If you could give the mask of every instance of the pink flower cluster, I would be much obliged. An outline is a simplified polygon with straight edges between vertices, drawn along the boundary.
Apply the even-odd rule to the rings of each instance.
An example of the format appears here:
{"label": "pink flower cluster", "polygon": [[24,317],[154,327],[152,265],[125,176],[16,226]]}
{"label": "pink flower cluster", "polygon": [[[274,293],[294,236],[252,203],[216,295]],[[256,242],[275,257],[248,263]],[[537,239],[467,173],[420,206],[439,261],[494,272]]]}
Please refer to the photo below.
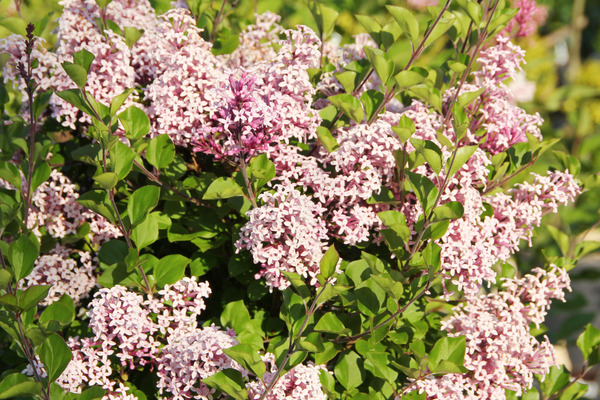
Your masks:
{"label": "pink flower cluster", "polygon": [[535,374],[546,375],[551,365],[556,365],[554,349],[547,338],[540,342],[529,333],[530,323],[540,324],[544,319],[552,298],[564,300],[564,289],[570,290],[570,281],[566,271],[552,265],[549,271],[537,268],[533,270],[534,275],[526,275],[520,279],[506,279],[502,285],[504,290],[470,299],[464,304],[456,308],[453,315],[447,320],[442,322],[442,327],[451,337],[466,336],[465,368],[469,371],[464,374],[448,374],[438,377],[420,379],[414,382],[415,390],[426,393],[428,400],[446,400],[505,399],[505,389],[512,390],[519,396],[526,389],[532,386]]}
{"label": "pink flower cluster", "polygon": [[199,136],[193,144],[195,144],[194,151],[199,151],[214,154],[216,159],[226,159],[235,160],[242,158],[247,161],[256,154],[266,152],[270,143],[275,140],[275,133],[279,128],[269,105],[261,98],[254,93],[254,87],[257,77],[243,73],[238,80],[232,74],[229,78],[229,85],[227,89],[228,98],[224,99],[224,104],[218,107],[218,111],[211,119],[212,124],[203,128],[204,134]]}
{"label": "pink flower cluster", "polygon": [[[34,70],[34,75],[39,86],[38,91],[52,90],[59,91],[78,88],[62,67],[63,62],[73,62],[73,54],[84,48],[95,56],[88,75],[86,90],[97,100],[106,105],[117,95],[121,94],[126,89],[135,87],[136,81],[136,73],[134,67],[136,63],[136,53],[132,52],[120,32],[115,32],[108,27],[103,28],[104,21],[118,25],[121,29],[128,27],[139,29],[150,30],[155,19],[153,9],[148,1],[115,0],[108,5],[104,11],[92,0],[62,0],[60,3],[64,8],[59,20],[57,49],[53,52],[46,51],[36,42],[38,46],[33,55],[40,63]],[[89,116],[81,114],[78,109],[54,94],[50,101],[50,115],[65,126],[75,130],[77,122],[87,123],[91,121]],[[0,51],[7,51],[18,60],[23,58],[24,39],[15,35],[0,42]],[[3,76],[5,81],[17,82],[14,75],[11,71],[10,65],[4,69],[9,73]],[[129,99],[122,107],[128,107],[134,99]]]}
{"label": "pink flower cluster", "polygon": [[90,252],[78,251],[72,250],[62,245],[58,244],[48,253],[43,255],[36,259],[34,268],[31,273],[20,282],[23,289],[27,288],[34,285],[51,285],[48,295],[39,305],[46,306],[60,299],[61,296],[65,294],[71,297],[75,305],[79,304],[82,299],[87,297],[94,288],[97,282],[96,277],[94,272],[95,268]]}
{"label": "pink flower cluster", "polygon": [[[372,124],[354,124],[334,131],[339,147],[330,153],[318,147],[308,155],[302,154],[298,147],[283,143],[273,146],[270,156],[276,167],[277,175],[273,190],[261,198],[263,205],[247,213],[250,220],[242,230],[241,239],[235,244],[240,249],[249,249],[262,270],[256,277],[266,276],[269,287],[285,288],[289,284],[281,276],[281,270],[295,271],[306,277],[306,267],[311,277],[318,272],[318,256],[327,246],[328,238],[335,237],[350,245],[377,239],[377,231],[383,227],[376,213],[391,207],[385,204],[370,204],[366,201],[385,187],[400,201],[399,188],[395,178],[396,162],[394,154],[402,146],[392,128],[405,115],[414,122],[416,129],[413,137],[434,142],[441,150],[444,164],[452,158],[452,151],[439,140],[440,132],[451,143],[456,138],[453,129],[444,125],[442,116],[419,101],[413,101],[412,105],[404,109],[393,107]],[[465,211],[463,217],[450,223],[447,233],[438,241],[442,249],[442,271],[446,280],[468,296],[476,295],[483,282],[495,282],[495,273],[491,267],[499,261],[505,261],[517,250],[521,239],[530,239],[532,229],[540,223],[542,215],[573,200],[580,190],[569,173],[551,172],[547,177],[537,177],[532,184],[523,184],[513,190],[513,198],[507,194],[483,195],[490,183],[488,179],[491,157],[517,143],[527,141],[527,133],[541,139],[539,115],[530,115],[513,103],[503,81],[515,77],[523,61],[524,51],[499,35],[496,45],[485,50],[478,59],[482,68],[473,74],[473,83],[466,85],[461,93],[483,90],[470,107],[473,114],[472,123],[458,146],[475,145],[479,147],[465,165],[449,180],[441,197],[441,204],[450,201],[460,201]],[[424,213],[413,193],[408,193],[396,208],[404,213],[413,235],[417,234],[414,225]],[[444,172],[437,174],[426,163],[413,170],[427,177],[439,188],[445,180]],[[290,215],[300,215],[298,198],[303,198],[301,207],[313,211],[310,218],[294,218]],[[311,239],[299,246],[297,234],[289,234],[300,231],[311,232]],[[451,88],[443,97],[448,102],[456,92]],[[491,204],[492,215],[480,217]],[[408,142],[405,150],[409,154],[416,150]],[[299,249],[304,258],[290,257],[286,254],[298,254]],[[303,266],[293,265],[300,259]]]}
{"label": "pink flower cluster", "polygon": [[[148,110],[156,132],[167,132],[177,145],[196,144],[194,149],[234,162],[240,155],[247,159],[255,154],[267,152],[269,143],[294,138],[304,139],[315,136],[314,132],[320,121],[310,106],[314,92],[306,70],[318,66],[320,41],[313,32],[304,27],[286,31],[276,24],[278,17],[270,13],[258,17],[257,24],[249,26],[241,36],[242,42],[248,45],[227,56],[214,56],[210,51],[211,45],[202,39],[192,17],[183,8],[166,13],[158,29],[144,40],[152,40],[154,47],[146,53],[145,65],[156,66],[148,75],[153,81],[146,89],[145,97],[150,103]],[[280,31],[287,37],[282,41],[277,35]]]}
{"label": "pink flower cluster", "polygon": [[[70,235],[74,235],[87,224],[89,231],[84,237],[90,246],[96,248],[104,242],[122,235],[118,228],[101,216],[87,209],[77,202],[79,195],[74,184],[65,175],[53,169],[48,180],[42,183],[33,193],[31,209],[28,215],[27,226],[40,240],[45,234],[55,239],[62,239]],[[36,260],[34,269],[19,285],[24,289],[33,285],[52,285],[47,298],[40,304],[47,305],[57,300],[64,294],[68,294],[77,305],[96,286],[95,263],[90,252],[76,251],[63,244],[57,244],[50,252],[42,255]],[[15,189],[7,182],[0,179],[0,187]]]}
{"label": "pink flower cluster", "polygon": [[[524,61],[525,53],[521,48],[510,42],[508,37],[500,36],[496,38],[498,44],[483,51],[478,59],[482,69],[474,73],[474,83],[463,88],[463,93],[483,90],[480,99],[475,101],[469,108],[473,113],[477,113],[481,116],[475,119],[470,128],[473,133],[481,128],[485,139],[482,148],[494,154],[504,151],[514,144],[527,141],[527,134],[532,135],[539,140],[543,139],[539,128],[544,122],[538,114],[529,115],[522,109],[514,104],[514,97],[509,88],[503,83],[510,79],[516,79]],[[474,139],[480,141],[479,136]]]}
{"label": "pink flower cluster", "polygon": [[518,37],[523,37],[530,36],[536,32],[539,26],[544,23],[548,15],[548,11],[545,5],[537,5],[535,0],[512,0],[513,7],[518,9],[517,14],[508,22],[507,26],[503,32],[507,35]]}
{"label": "pink flower cluster", "polygon": [[276,187],[274,193],[268,192],[261,194],[260,200],[265,204],[246,213],[250,220],[242,227],[240,240],[236,243],[237,249],[249,249],[253,256],[254,262],[263,266],[261,272],[256,275],[257,278],[264,277],[269,288],[285,289],[289,284],[282,271],[294,272],[306,278],[310,278],[312,283],[316,283],[316,276],[319,272],[319,264],[327,246],[327,231],[321,215],[325,209],[314,203],[309,198],[290,186],[281,185]]}
{"label": "pink flower cluster", "polygon": [[[88,314],[90,318],[89,325],[94,336],[89,338],[70,338],[69,344],[73,352],[73,359],[58,380],[59,384],[68,391],[79,393],[84,385],[99,385],[113,394],[118,391],[114,388],[118,384],[113,377],[113,371],[119,366],[113,366],[111,359],[116,357],[120,362],[121,367],[126,369],[149,364],[155,365],[160,357],[160,349],[165,346],[165,334],[168,330],[172,337],[177,330],[191,332],[197,330],[197,319],[201,311],[205,309],[204,299],[208,297],[211,291],[207,283],[199,283],[189,278],[185,278],[173,285],[167,285],[159,294],[160,298],[145,298],[121,286],[100,289],[90,304]],[[173,381],[174,386],[178,386],[180,381]]]}
{"label": "pink flower cluster", "polygon": [[63,238],[69,235],[74,235],[83,224],[88,223],[90,228],[88,238],[92,245],[98,245],[108,240],[122,236],[118,228],[109,222],[103,217],[87,209],[77,202],[79,195],[74,184],[64,175],[57,170],[53,170],[48,180],[40,185],[33,194],[32,200],[33,208],[28,217],[27,226],[40,238],[44,232],[55,238]]}
{"label": "pink flower cluster", "polygon": [[[117,377],[117,371],[125,372],[149,364],[158,376],[157,387],[162,399],[177,400],[202,399],[213,399],[216,391],[200,381],[226,368],[237,369],[247,381],[248,393],[261,393],[274,375],[274,356],[267,352],[263,357],[266,363],[271,365],[271,370],[257,381],[250,380],[252,375],[222,351],[238,344],[235,332],[229,329],[223,330],[214,325],[198,327],[198,317],[206,307],[205,300],[212,292],[207,282],[199,283],[190,278],[184,278],[172,285],[167,285],[154,296],[150,296],[146,299],[122,286],[101,289],[90,303],[89,324],[94,336],[89,338],[70,338],[67,342],[73,353],[73,359],[57,381],[66,390],[77,393],[81,392],[83,386],[100,385],[110,393],[103,400],[122,399],[137,399]],[[323,367],[308,364],[297,366],[281,377],[268,399],[280,399],[280,393],[284,393],[291,400],[325,399],[318,376]],[[112,363],[118,358],[120,366]]]}

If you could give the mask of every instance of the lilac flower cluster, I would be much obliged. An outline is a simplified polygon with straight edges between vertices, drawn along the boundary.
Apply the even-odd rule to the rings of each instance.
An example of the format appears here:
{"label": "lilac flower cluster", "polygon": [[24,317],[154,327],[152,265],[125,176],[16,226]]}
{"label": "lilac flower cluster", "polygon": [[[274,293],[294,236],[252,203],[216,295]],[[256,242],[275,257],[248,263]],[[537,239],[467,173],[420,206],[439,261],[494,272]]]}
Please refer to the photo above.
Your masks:
{"label": "lilac flower cluster", "polygon": [[33,209],[29,214],[27,225],[39,238],[43,232],[48,234],[54,238],[63,238],[68,235],[74,235],[83,224],[88,223],[90,228],[88,239],[92,245],[98,245],[108,240],[121,236],[121,231],[103,217],[87,209],[77,202],[79,195],[74,184],[65,175],[53,169],[48,181],[44,182],[37,188],[32,197]]}
{"label": "lilac flower cluster", "polygon": [[236,243],[237,249],[249,249],[254,257],[254,262],[263,266],[261,272],[256,275],[257,279],[264,277],[268,286],[284,290],[289,284],[282,271],[294,272],[311,279],[312,284],[316,283],[316,276],[319,272],[319,264],[327,246],[327,230],[321,215],[327,210],[312,202],[309,198],[290,186],[281,185],[276,187],[275,193],[267,192],[260,195],[260,200],[265,204],[246,213],[250,220],[242,227],[240,240]]}
{"label": "lilac flower cluster", "polygon": [[[57,382],[68,391],[79,393],[84,385],[98,385],[109,391],[104,400],[136,398],[118,378],[118,370],[122,373],[146,365],[151,365],[158,377],[157,387],[163,400],[216,399],[214,390],[200,381],[226,368],[237,369],[248,382],[247,388],[252,398],[258,398],[273,377],[275,372],[274,355],[267,353],[263,356],[264,362],[272,367],[260,380],[253,380],[250,372],[245,370],[222,351],[239,343],[234,331],[224,330],[214,325],[198,327],[198,317],[206,307],[205,300],[212,291],[206,282],[197,283],[194,279],[184,278],[172,285],[167,285],[155,296],[151,295],[145,298],[121,286],[101,289],[89,305],[89,325],[94,336],[87,338],[69,338],[68,343],[74,357]],[[293,400],[325,399],[320,383],[318,373],[325,368],[310,364],[297,366],[282,376],[268,398],[273,399],[287,398]],[[43,373],[43,366],[39,365],[40,372]]]}
{"label": "lilac flower cluster", "polygon": [[36,259],[34,268],[30,274],[21,282],[24,289],[34,285],[51,285],[49,292],[45,299],[39,305],[46,306],[60,299],[61,296],[67,294],[73,301],[75,305],[79,304],[82,299],[87,297],[97,284],[96,276],[94,272],[95,268],[95,263],[90,252],[73,250],[63,245],[58,244],[48,253],[43,255]]}
{"label": "lilac flower cluster", "polygon": [[[89,71],[86,89],[95,99],[106,105],[117,95],[136,85],[136,75],[134,67],[136,63],[135,55],[127,45],[124,37],[118,33],[103,25],[107,21],[117,24],[120,28],[129,27],[140,29],[150,29],[155,18],[153,9],[147,1],[114,0],[103,10],[92,0],[63,0],[59,3],[65,7],[59,20],[57,49],[53,52],[46,51],[39,45],[32,55],[40,62],[34,70],[34,74],[39,92],[51,89],[58,91],[78,88],[61,66],[64,61],[72,62],[74,53],[85,49],[95,56]],[[53,94],[50,100],[50,115],[67,127],[75,130],[77,122],[84,123],[92,122],[89,116],[81,114],[77,108]],[[0,42],[0,51],[8,51],[16,61],[23,57],[23,38],[15,35]],[[11,62],[3,71],[5,83],[16,82]],[[128,99],[123,107],[131,105],[134,99]]]}
{"label": "lilac flower cluster", "polygon": [[[53,169],[48,180],[42,183],[34,192],[32,198],[32,206],[28,215],[27,226],[40,240],[45,234],[55,239],[63,239],[70,235],[75,235],[83,228],[89,231],[84,238],[92,248],[96,249],[104,242],[122,235],[119,229],[103,217],[87,209],[77,202],[79,195],[74,184],[65,175]],[[47,297],[42,301],[41,305],[47,305],[57,300],[64,294],[68,294],[73,300],[76,305],[90,293],[97,283],[95,272],[95,261],[89,251],[78,251],[59,243],[49,252],[40,256],[35,262],[35,266],[31,273],[20,284],[23,289],[35,285],[52,285]],[[14,190],[16,188],[0,178],[0,187]]]}
{"label": "lilac flower cluster", "polygon": [[456,308],[453,314],[448,320],[442,321],[442,327],[451,337],[466,336],[465,368],[469,371],[465,374],[447,374],[440,377],[426,377],[414,382],[414,390],[427,393],[427,400],[506,399],[505,389],[512,390],[520,397],[524,389],[531,388],[535,374],[546,375],[552,365],[557,364],[554,349],[546,337],[541,343],[530,334],[529,326],[532,322],[538,325],[543,321],[552,298],[564,300],[564,289],[571,290],[569,277],[563,269],[553,266],[548,271],[537,268],[520,279],[505,279],[502,291],[469,299],[466,303]]}
{"label": "lilac flower cluster", "polygon": [[[299,208],[293,213],[288,207],[307,207],[308,200],[316,211],[311,219],[301,219],[306,225],[306,230],[316,236],[309,242],[318,255],[326,247],[328,237],[335,237],[351,245],[377,239],[377,230],[383,228],[376,212],[389,209],[389,205],[368,204],[367,200],[384,187],[399,197],[399,188],[395,178],[396,159],[393,154],[402,147],[392,129],[403,115],[410,118],[417,127],[413,137],[434,142],[441,149],[445,164],[452,158],[452,151],[439,140],[440,131],[451,143],[456,138],[453,129],[445,125],[441,116],[416,99],[411,106],[403,109],[393,107],[372,124],[355,124],[335,131],[339,147],[330,154],[321,148],[309,156],[301,154],[297,147],[278,144],[270,154],[277,170],[277,180],[285,184],[272,186],[276,193],[262,196],[265,204],[249,212],[250,221],[242,230],[241,238],[237,243],[238,249],[249,249],[263,270],[257,277],[266,276],[269,287],[286,288],[287,282],[278,278],[277,270],[291,270],[286,253],[290,248],[299,249],[295,235],[282,235],[280,226],[286,215],[303,213]],[[540,139],[540,115],[530,115],[512,102],[504,81],[515,76],[523,61],[524,51],[500,35],[496,45],[485,50],[479,59],[482,68],[473,74],[473,84],[466,85],[462,93],[483,90],[471,107],[474,114],[472,124],[459,146],[478,144],[479,148],[455,176],[449,178],[441,197],[441,204],[450,201],[460,201],[465,211],[463,217],[450,223],[447,233],[439,241],[443,255],[442,271],[446,280],[468,295],[475,295],[483,283],[495,281],[494,263],[506,260],[517,250],[521,239],[529,239],[533,227],[539,225],[542,215],[573,200],[580,190],[570,174],[556,172],[513,190],[514,199],[506,194],[485,195],[492,156],[526,140],[528,133]],[[412,231],[416,235],[414,226],[424,211],[410,192],[399,209],[404,213]],[[440,188],[446,178],[443,171],[439,175],[426,165],[421,165],[413,171],[426,176]],[[294,188],[304,200],[301,206],[289,193]],[[488,205],[494,208],[493,215],[480,218]],[[286,214],[275,214],[271,196],[278,196],[276,210]],[[451,88],[444,96],[448,102],[456,92]],[[318,218],[318,225],[327,229],[314,230],[314,218]],[[416,150],[408,142],[405,150],[409,154]],[[528,196],[523,191],[541,194]],[[296,223],[294,230],[305,229]],[[483,140],[478,131],[481,127],[484,133]],[[308,266],[316,265],[313,259]]]}
{"label": "lilac flower cluster", "polygon": [[537,5],[535,0],[513,0],[512,3],[513,7],[517,9],[517,15],[508,22],[507,26],[503,32],[504,34],[519,37],[525,37],[530,36],[536,32],[538,27],[544,23],[548,15],[548,11],[545,5]]}

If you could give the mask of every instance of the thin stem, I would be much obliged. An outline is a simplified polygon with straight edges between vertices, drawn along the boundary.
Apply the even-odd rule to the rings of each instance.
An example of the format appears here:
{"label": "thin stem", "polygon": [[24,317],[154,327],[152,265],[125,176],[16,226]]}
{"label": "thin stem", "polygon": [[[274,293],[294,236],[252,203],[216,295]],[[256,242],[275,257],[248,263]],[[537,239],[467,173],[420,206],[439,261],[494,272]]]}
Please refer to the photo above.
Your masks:
{"label": "thin stem", "polygon": [[15,313],[15,317],[21,341],[21,346],[23,350],[25,355],[29,362],[32,368],[34,379],[42,385],[42,395],[45,400],[50,400],[49,389],[49,385],[44,386],[44,381],[38,372],[36,366],[36,360],[34,351],[32,346],[28,338],[24,335],[23,328],[20,313]]}
{"label": "thin stem", "polygon": [[[442,124],[442,128],[448,125],[452,116],[452,108],[457,99],[461,89],[466,81],[466,79],[472,68],[474,60],[479,52],[482,45],[487,40],[489,26],[500,1],[496,0],[491,10],[482,36],[475,47],[471,58],[451,99],[445,108],[445,114]],[[433,210],[438,205],[452,176],[446,175],[436,197],[430,212],[424,220],[423,226],[414,242],[409,254],[406,265],[415,253],[419,250],[422,245],[421,240],[427,228],[431,225],[431,221],[433,216]],[[448,165],[448,171],[451,170],[456,158],[458,147],[458,137],[455,133],[455,149]]]}
{"label": "thin stem", "polygon": [[[23,324],[20,311],[14,313],[20,339],[20,344],[24,354],[32,368],[34,379],[44,387],[44,381],[37,371],[35,355],[30,341],[25,335],[23,331]],[[44,400],[50,400],[49,391],[49,387],[43,388],[42,393]],[[9,283],[7,289],[8,293],[16,296],[17,292],[10,282]],[[4,261],[4,257],[1,248],[0,250],[0,264],[3,269],[7,269],[6,265]]]}
{"label": "thin stem", "polygon": [[221,6],[215,18],[209,39],[210,42],[213,42],[217,31],[218,25],[220,24],[222,16],[224,11],[225,5],[227,0],[223,0],[221,4]]}
{"label": "thin stem", "polygon": [[[126,229],[115,201],[114,188],[110,189],[106,189],[113,209],[117,218],[119,231],[121,231],[126,240],[128,247],[131,249],[135,248],[131,241],[129,231]],[[88,106],[94,113],[94,118],[101,122],[108,131],[112,133],[110,128],[100,117],[87,97],[84,89],[81,90],[84,100]],[[152,292],[148,279],[141,265],[137,264],[137,268],[144,282],[144,290],[148,293]],[[102,164],[103,172],[108,172],[107,163],[106,150],[101,139],[100,142],[102,149]]]}
{"label": "thin stem", "polygon": [[385,320],[377,325],[359,334],[344,338],[338,339],[333,340],[334,343],[344,343],[348,342],[352,343],[359,339],[366,336],[370,334],[374,331],[386,325],[394,320],[406,310],[411,305],[425,294],[430,288],[431,282],[439,275],[439,271],[433,276],[435,277],[429,279],[426,285],[418,294],[402,307],[399,307],[397,311]]}
{"label": "thin stem", "polygon": [[318,301],[324,291],[326,287],[329,282],[327,280],[317,294],[310,307],[307,311],[306,316],[298,332],[295,337],[290,336],[290,344],[283,359],[281,363],[278,367],[276,372],[263,393],[259,399],[260,400],[264,400],[268,394],[273,388],[279,379],[282,371],[289,360],[294,351],[298,341],[306,327],[308,323],[309,318],[315,312],[318,305]]}
{"label": "thin stem", "polygon": [[252,186],[247,173],[247,166],[244,157],[243,153],[240,158],[240,169],[244,179],[246,187],[248,191],[248,197],[252,204],[254,208],[258,208],[258,206],[256,200],[256,196],[252,188]]}
{"label": "thin stem", "polygon": [[[448,9],[452,1],[453,0],[447,0],[443,8],[431,26],[430,26],[416,50],[412,53],[411,57],[406,65],[403,69],[403,71],[408,70],[417,59],[421,55],[425,48],[425,44],[432,32],[435,27],[439,22],[444,14]],[[378,116],[385,106],[394,98],[397,93],[394,85],[384,97],[384,99],[378,107],[372,117],[368,120],[367,124],[370,125],[378,118]]]}
{"label": "thin stem", "polygon": [[33,196],[31,183],[34,171],[35,161],[35,140],[37,129],[37,122],[35,118],[34,107],[35,84],[33,80],[32,63],[31,55],[33,50],[34,38],[33,34],[34,28],[34,24],[28,24],[27,29],[26,54],[26,65],[21,63],[18,68],[21,76],[26,86],[26,90],[29,106],[29,165],[25,193],[25,199],[24,222],[27,223],[29,213],[31,206]]}
{"label": "thin stem", "polygon": [[173,187],[168,185],[162,181],[155,175],[136,160],[134,160],[134,165],[140,169],[150,180],[158,184],[165,189],[170,191],[181,197],[182,197],[196,205],[202,205],[204,204],[200,201],[185,194],[177,189]]}
{"label": "thin stem", "polygon": [[583,378],[588,371],[587,362],[583,365],[581,373],[578,376],[557,392],[553,394],[545,400],[553,400],[557,399],[569,388]]}
{"label": "thin stem", "polygon": [[534,164],[537,159],[536,157],[535,159],[533,159],[527,164],[521,167],[516,171],[493,184],[488,187],[483,191],[482,195],[488,194],[490,192],[496,188],[501,186],[508,181],[528,168]]}
{"label": "thin stem", "polygon": [[[359,85],[351,94],[352,96],[356,96],[370,78],[374,71],[374,68],[371,68],[367,74],[363,79]],[[329,129],[333,128],[335,124],[343,114],[343,112],[339,111],[330,124]]]}

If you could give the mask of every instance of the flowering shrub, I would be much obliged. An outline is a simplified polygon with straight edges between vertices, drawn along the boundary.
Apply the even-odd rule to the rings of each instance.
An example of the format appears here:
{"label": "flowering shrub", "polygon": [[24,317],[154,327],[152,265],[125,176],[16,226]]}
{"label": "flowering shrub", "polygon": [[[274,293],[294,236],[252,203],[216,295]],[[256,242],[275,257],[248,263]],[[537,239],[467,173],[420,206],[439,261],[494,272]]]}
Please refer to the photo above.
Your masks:
{"label": "flowering shrub", "polygon": [[[342,46],[331,37],[338,12],[321,4],[311,4],[316,30],[303,25],[285,30],[278,15],[267,11],[243,27],[228,19],[227,3],[214,10],[189,0],[158,16],[147,0],[65,0],[58,23],[56,47],[45,46],[32,24],[0,42],[2,76],[0,142],[0,326],[7,335],[0,340],[0,350],[5,352],[0,398],[81,399],[465,399],[580,398],[586,389],[557,367],[556,351],[541,329],[552,299],[564,300],[576,256],[557,258],[524,274],[511,265],[520,247],[533,241],[543,216],[573,202],[584,188],[569,169],[525,174],[556,141],[542,139],[542,118],[520,107],[512,87],[524,63],[524,52],[513,40],[536,30],[535,1],[518,1],[514,10],[502,1],[449,0],[437,8],[437,2],[409,1],[409,8],[390,6],[386,25],[368,16],[356,16],[367,32]],[[598,362],[600,332],[590,325],[578,340],[588,367]],[[230,29],[240,31],[237,47],[227,45]],[[16,109],[4,92],[21,101]],[[428,68],[422,57],[436,58]],[[62,141],[56,130],[70,132]]]}

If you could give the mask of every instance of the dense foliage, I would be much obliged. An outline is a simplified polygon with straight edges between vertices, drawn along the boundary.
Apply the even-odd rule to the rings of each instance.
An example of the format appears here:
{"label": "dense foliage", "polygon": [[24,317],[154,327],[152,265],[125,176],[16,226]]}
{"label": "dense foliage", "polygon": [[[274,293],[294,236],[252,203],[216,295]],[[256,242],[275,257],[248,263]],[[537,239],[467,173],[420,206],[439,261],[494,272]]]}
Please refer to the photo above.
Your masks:
{"label": "dense foliage", "polygon": [[[542,132],[549,107],[534,112],[520,104],[535,100],[522,70],[526,55],[520,44],[537,31],[543,9],[532,0],[486,0],[408,1],[402,6],[354,5],[364,13],[355,17],[366,32],[351,37],[344,12],[318,3],[293,6],[304,11],[279,9],[287,21],[308,17],[311,23],[289,29],[274,11],[257,12],[251,22],[242,16],[260,3],[175,2],[169,7],[144,0],[62,0],[55,31],[48,37],[49,16],[31,25],[16,17],[0,21],[16,33],[0,41],[2,84],[0,88],[0,328],[0,398],[92,399],[577,399],[587,390],[561,366],[543,325],[553,299],[564,301],[572,283],[568,273],[598,243],[573,239],[556,227],[547,228],[561,252],[551,248],[540,257],[517,255],[521,247],[536,246],[535,227],[596,183],[589,170]],[[589,324],[576,341],[586,360],[580,376],[600,361],[600,331]],[[591,225],[586,219],[578,230],[585,231]],[[557,98],[556,108],[569,106]]]}

